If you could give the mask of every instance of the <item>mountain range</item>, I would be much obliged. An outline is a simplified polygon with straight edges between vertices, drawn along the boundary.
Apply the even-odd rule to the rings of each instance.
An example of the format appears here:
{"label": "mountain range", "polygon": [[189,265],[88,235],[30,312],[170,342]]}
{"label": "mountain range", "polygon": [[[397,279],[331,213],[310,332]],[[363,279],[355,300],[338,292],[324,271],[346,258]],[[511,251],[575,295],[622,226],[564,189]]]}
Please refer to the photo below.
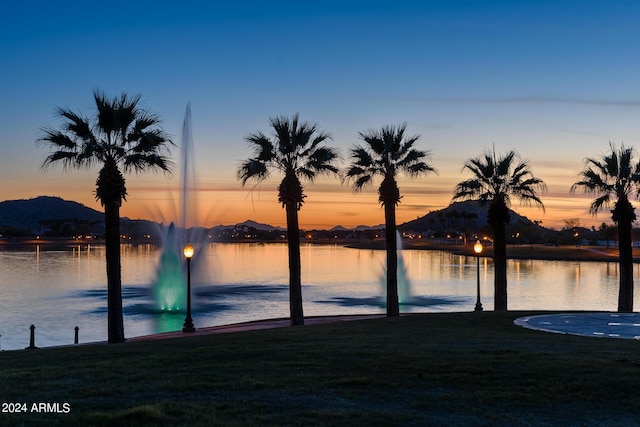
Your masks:
{"label": "mountain range", "polygon": [[[487,225],[488,206],[481,206],[477,201],[465,201],[461,202],[455,202],[442,209],[430,212],[427,214],[414,220],[399,225],[398,228],[403,231],[408,230],[436,230],[443,231],[449,229],[453,229],[463,231],[467,229],[472,230],[478,230]],[[509,208],[511,226],[523,226],[536,228],[540,231],[552,231],[541,226],[538,222],[532,221]]]}
{"label": "mountain range", "polygon": [[30,229],[31,230],[41,227],[43,223],[55,220],[75,219],[83,221],[96,222],[103,222],[103,213],[87,207],[77,202],[64,200],[58,197],[41,196],[31,199],[11,200],[0,202],[0,226],[9,227]]}
{"label": "mountain range", "polygon": [[[103,227],[104,214],[74,201],[70,201],[57,197],[41,196],[31,199],[11,200],[0,202],[0,230],[12,229],[39,233],[45,229],[50,229],[54,226],[78,227],[82,224],[84,228],[88,227],[99,234]],[[423,216],[398,226],[400,231],[423,231],[427,230],[444,231],[448,229],[465,230],[463,229],[477,230],[486,225],[487,209],[479,206],[475,201],[455,202],[444,209],[430,212]],[[248,230],[253,229],[265,232],[284,231],[283,228],[260,223],[249,219],[241,223],[229,225],[218,225],[209,230],[218,231],[235,229]],[[548,230],[511,210],[511,224],[525,225],[547,231]],[[128,218],[121,218],[125,229],[135,227],[157,227],[158,224],[144,220],[132,220]],[[338,225],[329,231],[361,231],[384,228],[384,225],[370,226],[363,225],[352,228],[346,228]]]}

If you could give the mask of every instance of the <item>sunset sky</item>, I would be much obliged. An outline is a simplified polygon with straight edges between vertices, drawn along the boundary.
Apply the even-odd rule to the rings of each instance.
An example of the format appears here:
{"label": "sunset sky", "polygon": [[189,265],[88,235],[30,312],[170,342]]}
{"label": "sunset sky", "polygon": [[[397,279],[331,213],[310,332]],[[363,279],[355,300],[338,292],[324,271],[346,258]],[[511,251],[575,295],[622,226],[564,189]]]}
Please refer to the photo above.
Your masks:
{"label": "sunset sky", "polygon": [[[269,132],[268,117],[299,113],[302,120],[313,122],[331,134],[346,163],[349,147],[358,142],[358,131],[406,122],[410,134],[420,134],[418,148],[431,151],[431,163],[440,173],[416,180],[400,179],[402,198],[397,215],[399,224],[449,205],[455,184],[469,176],[461,170],[465,160],[494,145],[498,154],[515,148],[549,187],[542,197],[547,212],[512,205],[515,210],[550,227],[561,228],[565,218],[578,218],[584,227],[612,221],[606,210],[593,219],[588,212],[591,197],[569,192],[587,156],[597,157],[607,152],[610,142],[640,147],[640,1],[428,1],[183,1],[179,2],[119,1],[96,3],[64,0],[56,2],[1,2],[0,7],[0,95],[0,201],[50,195],[75,200],[101,211],[93,195],[98,169],[78,171],[40,170],[47,149],[36,145],[42,126],[60,124],[54,113],[56,107],[67,107],[86,115],[93,113],[92,90],[99,89],[112,96],[122,93],[141,94],[145,106],[162,116],[164,129],[179,143],[186,104],[192,103],[196,182],[192,190],[198,201],[201,225],[231,224],[249,219],[284,227],[286,218],[275,191],[281,177],[276,176],[256,187],[242,188],[235,175],[238,163],[252,154],[243,138],[255,131]],[[306,186],[307,200],[300,213],[301,228],[382,224],[384,212],[377,201],[377,185],[357,195],[335,178],[323,178]],[[172,177],[153,174],[127,175],[128,200],[120,213],[127,217],[170,221],[180,185],[180,173]]]}

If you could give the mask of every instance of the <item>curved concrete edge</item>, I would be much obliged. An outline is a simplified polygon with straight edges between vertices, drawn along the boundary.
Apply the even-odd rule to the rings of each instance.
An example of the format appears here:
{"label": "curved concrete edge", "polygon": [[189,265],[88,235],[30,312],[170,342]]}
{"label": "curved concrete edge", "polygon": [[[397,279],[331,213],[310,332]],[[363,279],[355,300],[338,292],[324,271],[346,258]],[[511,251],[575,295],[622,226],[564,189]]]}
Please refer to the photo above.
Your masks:
{"label": "curved concrete edge", "polygon": [[514,324],[525,328],[545,332],[591,337],[632,339],[640,340],[640,313],[583,312],[582,312],[580,313],[566,313],[526,316],[515,319]]}
{"label": "curved concrete edge", "polygon": [[[126,342],[172,338],[178,338],[199,335],[226,333],[277,328],[282,328],[291,327],[290,318],[279,318],[275,319],[265,319],[232,324],[214,326],[200,327],[193,332],[172,331],[142,336],[127,338]],[[372,319],[385,317],[385,314],[367,314],[359,315],[314,316],[309,316],[304,319],[305,325],[310,325]]]}

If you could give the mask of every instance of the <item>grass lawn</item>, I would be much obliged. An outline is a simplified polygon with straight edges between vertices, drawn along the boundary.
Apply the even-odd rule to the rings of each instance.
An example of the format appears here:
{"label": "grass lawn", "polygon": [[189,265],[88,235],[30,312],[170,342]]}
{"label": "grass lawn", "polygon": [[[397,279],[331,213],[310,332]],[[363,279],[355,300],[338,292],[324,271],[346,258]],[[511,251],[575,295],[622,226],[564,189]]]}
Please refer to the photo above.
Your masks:
{"label": "grass lawn", "polygon": [[640,426],[640,342],[629,340],[579,337],[532,331],[512,325],[513,319],[531,312],[426,314],[319,325],[108,345],[92,345],[0,353],[0,400],[5,410],[9,403],[26,403],[29,411],[34,402],[69,404],[70,413],[0,413],[0,425],[113,425],[328,426]]}

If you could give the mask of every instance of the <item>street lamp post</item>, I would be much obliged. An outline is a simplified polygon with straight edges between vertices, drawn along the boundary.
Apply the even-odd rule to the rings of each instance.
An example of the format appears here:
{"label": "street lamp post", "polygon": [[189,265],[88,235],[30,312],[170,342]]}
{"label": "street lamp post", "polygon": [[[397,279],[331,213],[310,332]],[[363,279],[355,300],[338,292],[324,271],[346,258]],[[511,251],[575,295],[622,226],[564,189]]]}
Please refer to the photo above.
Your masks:
{"label": "street lamp post", "polygon": [[476,255],[477,261],[477,299],[474,311],[483,311],[483,309],[480,298],[480,255],[483,250],[483,246],[479,239],[474,243],[473,249]]}
{"label": "street lamp post", "polygon": [[187,262],[187,312],[182,331],[185,332],[196,332],[191,316],[191,290],[190,267],[191,259],[194,253],[194,247],[189,243],[187,243],[183,251],[185,257]]}

